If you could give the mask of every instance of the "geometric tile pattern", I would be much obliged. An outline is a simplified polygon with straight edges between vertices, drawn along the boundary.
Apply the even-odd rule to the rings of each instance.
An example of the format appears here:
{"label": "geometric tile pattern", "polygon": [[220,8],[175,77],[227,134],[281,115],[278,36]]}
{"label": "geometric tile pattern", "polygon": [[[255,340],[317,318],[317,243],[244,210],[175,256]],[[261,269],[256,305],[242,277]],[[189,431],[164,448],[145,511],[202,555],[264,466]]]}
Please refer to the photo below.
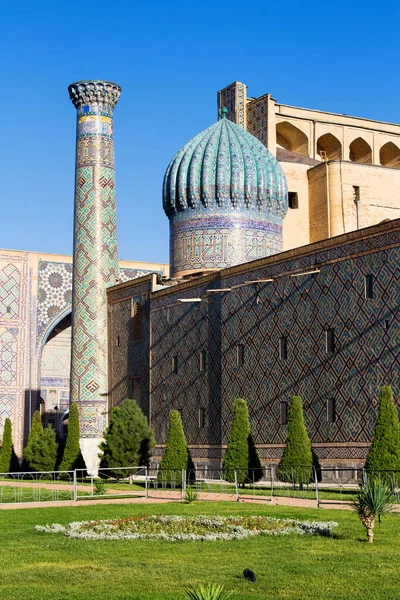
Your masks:
{"label": "geometric tile pattern", "polygon": [[20,272],[13,264],[9,264],[0,269],[0,318],[4,318],[13,319],[18,318],[19,306],[20,273]]}
{"label": "geometric tile pattern", "polygon": [[267,130],[268,132],[268,94],[252,100],[247,104],[247,130],[256,137],[268,148]]}
{"label": "geometric tile pattern", "polygon": [[222,108],[226,107],[228,111],[227,117],[228,119],[244,128],[247,128],[246,111],[246,86],[239,82],[234,82],[233,84],[218,92],[218,109],[219,115]]}
{"label": "geometric tile pattern", "polygon": [[78,403],[81,413],[81,437],[100,437],[106,424],[107,394],[107,317],[106,288],[115,284],[118,278],[118,267],[114,163],[113,120],[112,112],[119,98],[120,88],[106,82],[92,81],[73,84],[69,87],[71,98],[77,110],[77,138],[74,235],[72,364],[71,373],[71,402]]}
{"label": "geometric tile pattern", "polygon": [[[31,293],[33,285],[33,278],[32,269],[29,264],[29,253],[0,250],[0,420],[3,413],[3,422],[6,417],[10,418],[13,424],[13,440],[17,452],[21,455],[24,435],[24,418],[29,412],[27,397],[27,390],[29,386],[29,370],[32,375],[33,389],[30,395],[33,404],[36,400],[36,382],[34,361],[30,360],[30,353],[35,343],[36,330],[35,307]],[[0,423],[0,437],[2,427]]]}
{"label": "geometric tile pattern", "polygon": [[[171,258],[177,271],[223,268],[261,258],[280,252],[282,245],[282,224],[264,221],[257,221],[233,213],[232,215],[218,215],[201,219],[182,221],[171,223]],[[240,230],[240,236],[236,233]]]}
{"label": "geometric tile pattern", "polygon": [[[134,297],[128,289],[129,297],[126,297],[126,290],[112,292],[110,296],[109,327],[109,362],[110,384],[109,411],[114,406],[119,404],[125,397],[133,397],[132,379],[141,378],[141,390],[140,397],[135,397],[145,414],[149,415],[149,315],[151,283],[151,276],[147,276],[144,280],[136,284],[134,290]],[[132,314],[132,306],[140,305],[142,333],[140,340],[131,336]],[[120,340],[116,345],[117,335]]]}
{"label": "geometric tile pattern", "polygon": [[[220,445],[227,442],[233,400],[244,396],[248,401],[253,434],[264,460],[274,460],[280,457],[288,428],[280,420],[281,403],[290,401],[291,395],[298,394],[303,398],[306,427],[318,454],[325,460],[362,460],[366,456],[375,421],[380,386],[390,384],[400,409],[400,380],[398,367],[400,352],[400,227],[393,222],[376,227],[375,235],[349,234],[345,242],[321,243],[318,251],[298,249],[293,256],[273,257],[231,269],[230,276],[220,273],[183,286],[176,292],[173,286],[166,292],[153,294],[150,308],[151,328],[151,420],[157,442],[164,443],[170,408],[182,409],[185,432],[189,443],[205,445],[197,453],[204,457],[221,453]],[[231,292],[207,295],[206,290],[213,287],[229,288],[256,279],[273,279],[273,281],[233,288]],[[326,354],[326,331],[334,328],[335,353]],[[336,399],[336,418],[334,424],[327,420],[327,400]],[[373,275],[373,298],[365,298],[365,275]],[[287,336],[287,360],[281,359],[279,353],[279,338]],[[199,363],[201,350],[207,350],[207,372],[200,372]],[[238,367],[236,357],[238,343],[244,345],[244,364]],[[201,303],[177,303],[177,297],[202,297]],[[205,427],[199,428],[199,408],[206,410]],[[178,355],[178,373],[172,373],[171,358]],[[317,273],[295,277],[289,275],[319,268]],[[130,294],[137,294],[133,282]]]}
{"label": "geometric tile pattern", "polygon": [[[39,261],[38,298],[37,317],[38,339],[38,344],[41,344],[42,335],[58,316],[65,312],[72,304],[72,264],[48,261]],[[150,272],[146,270],[127,268],[119,268],[119,278],[120,282],[125,282],[135,278],[140,277]]]}
{"label": "geometric tile pattern", "polygon": [[42,335],[56,318],[70,306],[72,301],[72,264],[48,261],[39,261],[38,295],[37,319],[38,335],[38,343],[40,343]]}
{"label": "geometric tile pattern", "polygon": [[123,283],[127,281],[141,277],[150,273],[156,273],[162,275],[162,271],[152,271],[140,269],[124,268],[119,267],[119,283]]}
{"label": "geometric tile pattern", "polygon": [[2,442],[2,438],[4,430],[4,423],[6,418],[10,419],[12,423],[15,421],[15,396],[0,396],[0,442]]}
{"label": "geometric tile pattern", "polygon": [[1,367],[0,372],[0,386],[16,386],[17,366],[17,348],[18,330],[11,328],[2,333],[0,336],[0,363]]}

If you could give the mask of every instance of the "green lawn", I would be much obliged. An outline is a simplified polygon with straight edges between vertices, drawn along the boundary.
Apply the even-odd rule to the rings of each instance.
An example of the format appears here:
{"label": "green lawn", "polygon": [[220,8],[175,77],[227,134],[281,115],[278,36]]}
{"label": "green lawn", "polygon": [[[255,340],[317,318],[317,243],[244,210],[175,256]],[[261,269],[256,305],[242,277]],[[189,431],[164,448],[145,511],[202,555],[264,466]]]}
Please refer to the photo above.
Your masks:
{"label": "green lawn", "polygon": [[[369,599],[395,600],[400,597],[400,515],[388,515],[376,529],[376,539],[373,545],[365,543],[365,531],[351,511],[298,509],[222,502],[197,502],[191,505],[175,503],[146,505],[107,505],[54,508],[7,510],[0,512],[0,522],[2,545],[0,556],[0,599],[5,600],[68,600],[159,599],[180,600],[183,585],[209,582],[223,583],[227,589],[235,591],[234,599],[274,599],[303,598],[320,600]],[[63,536],[37,533],[33,525],[99,518],[120,518],[143,513],[152,514],[268,514],[281,517],[339,521],[335,538],[307,537],[255,537],[240,541],[220,542],[102,541],[73,540]],[[242,572],[245,567],[253,569],[258,577],[255,585],[243,579]]]}

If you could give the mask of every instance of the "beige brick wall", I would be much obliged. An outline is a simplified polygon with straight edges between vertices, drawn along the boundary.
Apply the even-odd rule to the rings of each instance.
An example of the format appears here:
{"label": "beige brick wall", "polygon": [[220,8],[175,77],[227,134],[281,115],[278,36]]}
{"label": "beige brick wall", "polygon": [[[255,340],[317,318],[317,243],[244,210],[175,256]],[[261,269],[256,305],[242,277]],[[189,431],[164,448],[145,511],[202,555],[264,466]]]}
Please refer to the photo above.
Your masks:
{"label": "beige brick wall", "polygon": [[304,245],[309,244],[309,211],[308,188],[307,170],[309,169],[309,165],[294,163],[281,163],[287,179],[289,192],[297,192],[298,196],[298,209],[289,209],[284,221],[283,228],[283,250],[287,250]]}

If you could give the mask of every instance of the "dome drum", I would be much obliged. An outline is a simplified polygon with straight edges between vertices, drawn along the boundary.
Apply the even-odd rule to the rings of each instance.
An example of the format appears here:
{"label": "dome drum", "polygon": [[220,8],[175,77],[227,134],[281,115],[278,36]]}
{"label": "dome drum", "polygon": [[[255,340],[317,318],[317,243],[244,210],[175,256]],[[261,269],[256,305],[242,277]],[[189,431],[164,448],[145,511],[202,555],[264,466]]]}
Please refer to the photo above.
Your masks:
{"label": "dome drum", "polygon": [[267,220],[243,215],[238,210],[236,213],[212,214],[199,218],[195,218],[177,219],[170,220],[170,267],[174,277],[178,278],[192,273],[198,270],[204,271],[220,269],[262,258],[281,251],[282,241],[282,223]]}

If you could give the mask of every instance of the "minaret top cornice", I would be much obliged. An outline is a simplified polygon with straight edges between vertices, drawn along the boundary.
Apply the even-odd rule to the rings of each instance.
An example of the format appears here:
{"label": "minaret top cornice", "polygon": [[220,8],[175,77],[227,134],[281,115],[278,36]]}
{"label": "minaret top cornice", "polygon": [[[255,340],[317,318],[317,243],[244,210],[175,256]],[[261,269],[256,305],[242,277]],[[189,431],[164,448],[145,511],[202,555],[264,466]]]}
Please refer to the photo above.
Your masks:
{"label": "minaret top cornice", "polygon": [[114,109],[119,99],[121,92],[121,87],[114,83],[102,80],[85,80],[72,83],[68,87],[70,98],[74,105],[77,109],[83,106],[96,104],[103,107],[107,107]]}

